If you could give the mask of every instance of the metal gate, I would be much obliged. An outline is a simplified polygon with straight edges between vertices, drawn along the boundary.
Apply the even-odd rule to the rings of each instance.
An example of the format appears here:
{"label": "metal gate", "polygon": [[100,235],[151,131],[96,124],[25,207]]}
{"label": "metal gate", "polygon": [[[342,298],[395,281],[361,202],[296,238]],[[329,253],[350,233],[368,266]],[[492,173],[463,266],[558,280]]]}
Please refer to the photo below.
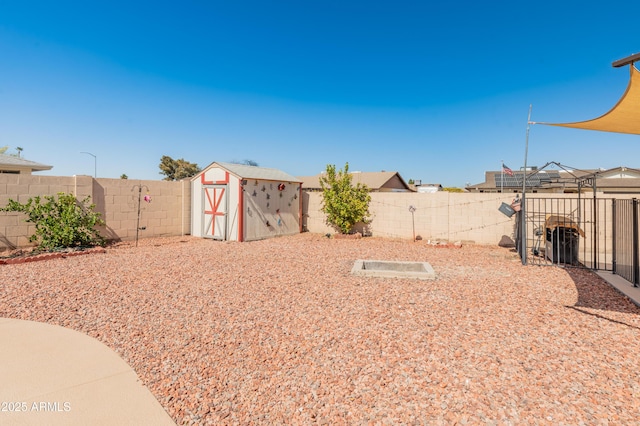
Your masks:
{"label": "metal gate", "polygon": [[614,253],[613,272],[632,283],[637,287],[640,283],[640,268],[639,243],[638,228],[639,206],[638,199],[613,200],[613,204],[614,228],[613,227]]}
{"label": "metal gate", "polygon": [[[598,270],[613,270],[614,249],[613,242],[612,199],[579,198],[548,198],[527,196],[525,200],[524,212],[517,212],[516,242],[523,263],[539,265],[556,265],[582,267]],[[522,239],[524,234],[524,246]]]}
{"label": "metal gate", "polygon": [[208,185],[203,187],[202,198],[203,211],[202,224],[203,228],[201,233],[205,237],[220,240],[227,240],[227,207],[228,203],[227,196],[227,185]]}

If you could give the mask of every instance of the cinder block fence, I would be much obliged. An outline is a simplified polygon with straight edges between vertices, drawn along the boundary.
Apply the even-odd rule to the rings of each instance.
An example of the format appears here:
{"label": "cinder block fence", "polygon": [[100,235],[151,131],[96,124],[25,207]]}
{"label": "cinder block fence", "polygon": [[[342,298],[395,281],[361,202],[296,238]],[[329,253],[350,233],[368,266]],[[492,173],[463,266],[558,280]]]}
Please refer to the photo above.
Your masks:
{"label": "cinder block fence", "polygon": [[[132,180],[97,178],[86,176],[59,177],[51,176],[0,174],[0,206],[5,206],[10,198],[24,203],[30,197],[56,194],[62,192],[75,194],[79,200],[89,195],[106,222],[102,235],[113,240],[134,240],[138,229],[139,238],[186,235],[190,233],[191,223],[191,193],[189,180],[173,182],[158,180]],[[413,193],[382,193],[373,193],[370,207],[372,222],[366,229],[358,228],[366,234],[378,237],[412,239],[415,234],[424,240],[487,244],[496,244],[505,236],[513,239],[515,219],[504,216],[498,209],[502,202],[511,202],[512,194],[466,194],[442,192],[433,194]],[[33,225],[24,222],[24,214],[3,212],[0,215],[0,251],[29,245],[28,238],[33,232]],[[325,224],[325,216],[321,211],[322,195],[318,192],[303,192],[303,230],[316,233],[335,233],[333,229]],[[151,198],[150,203],[144,200],[145,194]],[[410,206],[415,208],[412,214]]]}
{"label": "cinder block fence", "polygon": [[[95,210],[101,213],[106,225],[100,232],[107,238],[113,240],[131,240],[136,238],[136,229],[140,238],[189,234],[190,226],[191,197],[189,181],[168,182],[164,181],[93,178],[89,176],[79,176],[63,177],[11,174],[0,174],[0,206],[6,206],[10,198],[23,203],[32,197],[56,194],[62,192],[74,194],[80,201],[88,195],[96,206]],[[0,212],[0,251],[29,245],[28,238],[34,231],[34,226],[24,221],[25,215],[20,213]]]}

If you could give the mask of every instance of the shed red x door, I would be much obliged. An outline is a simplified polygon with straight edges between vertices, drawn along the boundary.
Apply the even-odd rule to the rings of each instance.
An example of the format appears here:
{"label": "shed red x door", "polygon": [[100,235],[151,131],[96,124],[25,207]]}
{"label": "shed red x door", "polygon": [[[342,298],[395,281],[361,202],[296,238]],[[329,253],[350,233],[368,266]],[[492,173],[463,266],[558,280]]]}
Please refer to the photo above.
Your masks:
{"label": "shed red x door", "polygon": [[222,240],[227,240],[227,205],[228,207],[227,185],[212,185],[208,186],[203,186],[203,219],[202,217],[203,230],[202,234],[204,237]]}

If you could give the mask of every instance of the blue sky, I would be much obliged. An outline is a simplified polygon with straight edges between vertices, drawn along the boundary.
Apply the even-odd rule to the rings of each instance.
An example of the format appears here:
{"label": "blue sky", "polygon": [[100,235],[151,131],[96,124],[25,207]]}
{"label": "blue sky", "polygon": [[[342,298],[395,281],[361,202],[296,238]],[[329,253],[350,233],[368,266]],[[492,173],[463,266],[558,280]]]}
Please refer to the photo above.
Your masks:
{"label": "blue sky", "polygon": [[[438,2],[416,1],[236,1],[126,2],[14,1],[0,0],[0,146],[22,147],[24,158],[54,166],[49,175],[94,174],[94,159],[81,151],[96,154],[98,176],[116,178],[125,173],[132,179],[161,179],[158,166],[161,156],[180,157],[204,167],[214,161],[253,161],[297,176],[318,174],[330,164],[362,171],[398,171],[404,178],[459,187],[484,181],[485,170],[498,170],[502,161],[514,170],[523,165],[528,108],[532,104],[532,121],[560,122],[579,121],[597,117],[611,108],[626,89],[629,68],[611,68],[611,62],[640,51],[636,18],[640,13],[639,2],[539,1]],[[530,131],[528,164],[541,166],[552,160],[576,168],[640,167],[640,137],[534,125]]]}

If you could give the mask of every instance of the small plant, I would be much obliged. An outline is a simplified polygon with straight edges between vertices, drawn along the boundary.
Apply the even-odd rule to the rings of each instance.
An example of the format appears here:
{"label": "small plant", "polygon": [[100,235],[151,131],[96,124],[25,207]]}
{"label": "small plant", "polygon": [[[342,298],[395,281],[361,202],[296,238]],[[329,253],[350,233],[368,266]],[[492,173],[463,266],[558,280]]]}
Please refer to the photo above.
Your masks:
{"label": "small plant", "polygon": [[327,165],[326,175],[321,176],[320,183],[323,193],[323,203],[322,210],[327,216],[327,222],[338,229],[344,234],[348,234],[356,223],[367,223],[369,219],[369,213],[368,209],[371,198],[369,193],[369,189],[365,184],[359,183],[355,186],[352,185],[352,177],[348,172],[348,163],[346,163],[344,169],[337,172],[335,165]]}
{"label": "small plant", "polygon": [[38,196],[31,198],[23,204],[10,199],[7,206],[0,209],[0,211],[11,212],[20,212],[27,215],[26,222],[35,223],[36,232],[29,238],[29,242],[37,242],[39,249],[50,250],[69,247],[81,247],[101,245],[105,245],[105,240],[94,227],[105,224],[100,213],[94,211],[95,205],[90,203],[90,196],[78,202],[73,194],[58,193],[57,197],[46,195],[42,197]]}

